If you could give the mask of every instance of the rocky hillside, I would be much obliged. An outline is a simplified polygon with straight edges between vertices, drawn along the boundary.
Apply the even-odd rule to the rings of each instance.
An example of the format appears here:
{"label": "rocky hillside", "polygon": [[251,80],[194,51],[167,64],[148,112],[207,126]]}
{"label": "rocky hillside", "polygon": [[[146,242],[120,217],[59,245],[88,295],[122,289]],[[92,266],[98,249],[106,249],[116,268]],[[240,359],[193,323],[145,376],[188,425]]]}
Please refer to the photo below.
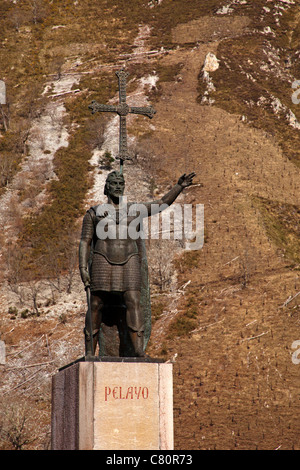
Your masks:
{"label": "rocky hillside", "polygon": [[1,365],[1,448],[48,449],[50,437],[51,377],[60,368],[84,354],[83,333],[86,300],[77,269],[77,245],[84,210],[103,199],[103,185],[107,173],[118,164],[113,159],[118,147],[118,119],[108,114],[91,115],[88,106],[93,99],[103,103],[117,103],[118,85],[114,72],[125,66],[129,73],[127,100],[132,106],[152,104],[157,111],[154,119],[130,115],[127,134],[134,162],[125,166],[126,192],[130,199],[147,200],[163,195],[182,173],[196,171],[195,184],[181,195],[178,202],[204,205],[204,248],[187,252],[179,241],[153,240],[147,242],[151,281],[153,329],[147,353],[174,362],[174,411],[175,449],[300,449],[299,405],[300,291],[299,267],[300,171],[300,7],[295,0],[185,0],[135,0],[129,4],[120,0],[52,0],[0,0],[1,80],[5,81],[7,98],[0,110],[0,199],[1,248],[0,339],[5,343],[6,363]]}

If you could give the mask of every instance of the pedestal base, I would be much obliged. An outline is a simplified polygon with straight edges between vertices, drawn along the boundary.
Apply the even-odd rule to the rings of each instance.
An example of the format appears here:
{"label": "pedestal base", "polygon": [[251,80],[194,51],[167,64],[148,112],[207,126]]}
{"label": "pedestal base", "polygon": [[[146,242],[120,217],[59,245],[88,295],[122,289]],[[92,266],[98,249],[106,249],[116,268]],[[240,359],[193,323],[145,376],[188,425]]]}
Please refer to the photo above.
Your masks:
{"label": "pedestal base", "polygon": [[133,362],[131,358],[120,361],[110,361],[106,357],[104,361],[80,361],[62,369],[52,379],[52,433],[51,437],[53,450],[173,450],[173,403],[172,364],[156,362]]}

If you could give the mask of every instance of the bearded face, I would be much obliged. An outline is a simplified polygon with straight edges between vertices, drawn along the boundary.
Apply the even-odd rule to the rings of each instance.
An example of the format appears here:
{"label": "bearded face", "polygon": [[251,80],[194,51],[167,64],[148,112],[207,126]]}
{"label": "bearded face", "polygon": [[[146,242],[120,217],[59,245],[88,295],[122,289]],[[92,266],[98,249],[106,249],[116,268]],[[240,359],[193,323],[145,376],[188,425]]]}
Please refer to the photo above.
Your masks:
{"label": "bearded face", "polygon": [[110,198],[114,200],[121,198],[123,196],[125,187],[125,183],[124,178],[120,175],[116,173],[117,174],[110,174],[107,179],[106,181],[105,190],[105,194]]}

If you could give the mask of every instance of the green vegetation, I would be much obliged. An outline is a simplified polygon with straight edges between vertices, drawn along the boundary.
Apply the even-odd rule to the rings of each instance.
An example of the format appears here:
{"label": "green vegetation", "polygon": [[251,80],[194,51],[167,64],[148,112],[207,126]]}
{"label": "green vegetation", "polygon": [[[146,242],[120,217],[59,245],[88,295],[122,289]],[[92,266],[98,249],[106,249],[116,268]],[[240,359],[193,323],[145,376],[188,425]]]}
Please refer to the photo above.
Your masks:
{"label": "green vegetation", "polygon": [[170,339],[177,337],[187,336],[190,332],[196,328],[197,324],[197,315],[196,311],[192,310],[188,310],[183,314],[178,315],[174,321],[170,324],[169,328],[169,332],[167,338]]}
{"label": "green vegetation", "polygon": [[184,310],[185,311],[177,315],[175,319],[170,325],[169,330],[168,339],[172,339],[177,336],[179,337],[188,335],[190,332],[196,328],[198,323],[199,309],[199,292],[192,290],[186,294],[185,301]]}
{"label": "green vegetation", "polygon": [[162,301],[152,301],[151,304],[151,315],[152,321],[153,323],[160,318],[166,308],[166,302]]}
{"label": "green vegetation", "polygon": [[179,259],[175,261],[176,269],[180,272],[187,272],[199,266],[200,264],[200,260],[201,252],[196,250],[193,250],[189,251],[185,251]]}
{"label": "green vegetation", "polygon": [[269,236],[282,251],[287,259],[299,266],[300,260],[300,207],[293,205],[269,200],[262,198],[255,198],[254,203],[261,212],[264,225]]}

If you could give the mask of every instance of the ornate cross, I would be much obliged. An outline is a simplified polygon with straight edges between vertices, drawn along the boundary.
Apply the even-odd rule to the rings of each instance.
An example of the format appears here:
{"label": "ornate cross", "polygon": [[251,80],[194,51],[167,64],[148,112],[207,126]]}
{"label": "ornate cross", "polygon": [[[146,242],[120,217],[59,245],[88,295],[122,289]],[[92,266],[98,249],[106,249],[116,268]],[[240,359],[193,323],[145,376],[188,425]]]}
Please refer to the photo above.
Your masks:
{"label": "ornate cross", "polygon": [[89,105],[89,109],[91,109],[93,114],[98,111],[101,112],[113,112],[119,114],[120,118],[119,150],[119,153],[116,158],[120,160],[120,173],[124,172],[123,171],[123,162],[126,160],[131,160],[127,147],[126,117],[130,113],[144,115],[150,118],[157,112],[151,107],[131,107],[127,105],[126,100],[126,78],[128,77],[129,73],[122,69],[116,72],[119,82],[119,103],[117,106],[100,104],[95,100]]}

